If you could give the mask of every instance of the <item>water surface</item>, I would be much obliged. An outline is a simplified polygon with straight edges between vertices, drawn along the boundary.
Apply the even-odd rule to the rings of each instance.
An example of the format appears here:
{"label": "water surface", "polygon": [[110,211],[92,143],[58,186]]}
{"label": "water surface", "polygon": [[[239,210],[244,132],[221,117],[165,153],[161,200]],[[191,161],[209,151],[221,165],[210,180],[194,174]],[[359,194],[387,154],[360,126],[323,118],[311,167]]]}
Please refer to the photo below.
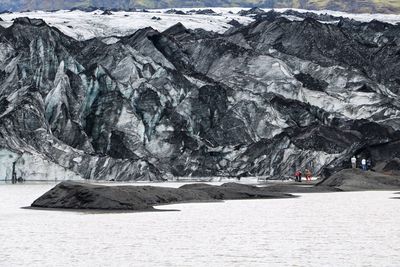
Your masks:
{"label": "water surface", "polygon": [[[53,184],[38,184],[6,185],[2,184],[0,190],[0,266],[206,266],[388,266],[399,266],[400,258],[400,200],[390,198],[396,196],[391,192],[366,192],[311,194],[302,194],[300,198],[292,199],[248,200],[227,201],[216,203],[195,203],[162,206],[158,209],[177,209],[181,211],[169,212],[120,213],[86,213],[21,209],[20,207],[27,206],[35,199],[55,185]],[[169,183],[156,185],[181,186]]]}

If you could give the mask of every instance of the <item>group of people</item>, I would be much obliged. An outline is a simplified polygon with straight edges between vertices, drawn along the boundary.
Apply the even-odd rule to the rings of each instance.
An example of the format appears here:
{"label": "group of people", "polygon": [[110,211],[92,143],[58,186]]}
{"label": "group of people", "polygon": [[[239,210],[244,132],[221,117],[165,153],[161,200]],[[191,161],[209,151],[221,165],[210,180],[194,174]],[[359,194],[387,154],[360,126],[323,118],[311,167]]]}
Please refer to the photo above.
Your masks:
{"label": "group of people", "polygon": [[[297,182],[301,182],[302,180],[302,172],[299,170],[298,169],[295,173],[295,181]],[[312,178],[312,174],[310,170],[308,169],[306,169],[305,172],[305,176],[307,183],[309,180],[310,182]]]}
{"label": "group of people", "polygon": [[[362,158],[360,164],[360,168],[365,171],[370,170],[371,170],[371,160],[369,159]],[[357,159],[354,155],[351,159],[351,164],[353,169],[357,168]]]}
{"label": "group of people", "polygon": [[[353,156],[351,159],[351,164],[353,169],[357,168],[357,161],[359,161],[359,168],[365,171],[372,170],[372,164],[370,159],[368,158],[369,159],[362,158],[361,160],[356,158],[356,156]],[[300,182],[302,181],[303,173],[300,171],[302,170],[296,170],[295,173],[295,180],[296,182]],[[304,174],[304,178],[305,176],[307,182],[311,181],[312,179],[312,172],[308,169],[306,169]]]}

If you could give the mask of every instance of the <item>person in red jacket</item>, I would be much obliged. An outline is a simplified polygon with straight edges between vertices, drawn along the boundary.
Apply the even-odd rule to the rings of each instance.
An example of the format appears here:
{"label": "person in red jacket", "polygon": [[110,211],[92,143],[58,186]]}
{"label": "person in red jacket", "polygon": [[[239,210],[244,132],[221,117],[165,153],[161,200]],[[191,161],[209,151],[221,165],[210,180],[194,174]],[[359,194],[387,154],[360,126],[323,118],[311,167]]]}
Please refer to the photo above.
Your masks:
{"label": "person in red jacket", "polygon": [[302,174],[301,171],[297,170],[295,173],[295,181],[297,182],[301,182],[301,178]]}
{"label": "person in red jacket", "polygon": [[307,182],[310,181],[311,181],[312,175],[311,171],[307,169],[306,168],[306,172],[305,173]]}

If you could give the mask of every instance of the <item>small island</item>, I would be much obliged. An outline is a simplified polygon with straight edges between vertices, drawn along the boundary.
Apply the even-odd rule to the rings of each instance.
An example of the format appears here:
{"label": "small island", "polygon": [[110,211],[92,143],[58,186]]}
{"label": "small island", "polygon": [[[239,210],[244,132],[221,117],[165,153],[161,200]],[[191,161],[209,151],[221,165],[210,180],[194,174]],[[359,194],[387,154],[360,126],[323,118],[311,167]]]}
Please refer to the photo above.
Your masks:
{"label": "small island", "polygon": [[150,186],[108,186],[66,181],[59,184],[33,202],[31,207],[40,208],[67,209],[85,209],[108,210],[130,210],[137,211],[154,210],[154,206],[159,205],[172,204],[188,202],[206,202],[223,200],[244,199],[261,199],[284,198],[291,198],[296,197],[290,194],[278,192],[270,192],[261,187],[232,183],[228,183],[217,186],[205,184],[191,184],[185,185],[179,188],[174,188]]}
{"label": "small island", "polygon": [[189,184],[176,188],[149,186],[133,186],[129,185],[119,186],[109,186],[67,181],[60,183],[33,202],[31,207],[38,208],[61,209],[129,210],[136,211],[154,210],[154,206],[190,202],[205,202],[242,199],[280,199],[297,197],[292,193],[318,193],[352,191],[383,190],[400,190],[400,177],[371,172],[367,172],[355,169],[346,169],[314,185],[303,183],[268,183],[257,186],[234,183],[226,183],[219,186],[201,183]]}

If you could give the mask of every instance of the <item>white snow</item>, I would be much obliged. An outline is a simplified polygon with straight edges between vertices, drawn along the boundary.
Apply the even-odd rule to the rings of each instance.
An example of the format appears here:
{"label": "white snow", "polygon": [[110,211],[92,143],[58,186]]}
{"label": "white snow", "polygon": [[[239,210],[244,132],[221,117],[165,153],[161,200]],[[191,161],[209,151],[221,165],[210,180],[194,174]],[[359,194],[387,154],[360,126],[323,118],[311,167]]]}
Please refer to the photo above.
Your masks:
{"label": "white snow", "polygon": [[72,160],[77,163],[78,163],[78,164],[82,162],[82,157],[77,157]]}
{"label": "white snow", "polygon": [[[234,19],[245,25],[253,21],[251,17],[240,16],[236,13],[245,8],[212,8],[218,15],[202,15],[192,14],[188,15],[166,14],[166,9],[156,9],[149,12],[112,12],[112,15],[101,15],[102,11],[85,12],[81,11],[72,11],[63,10],[55,12],[36,11],[7,14],[0,15],[4,21],[0,23],[1,26],[8,27],[12,25],[12,19],[19,17],[25,17],[42,19],[46,21],[49,25],[57,28],[67,35],[80,40],[90,39],[96,37],[103,37],[122,36],[134,33],[136,30],[147,27],[151,27],[161,32],[179,22],[189,29],[200,28],[211,31],[222,33],[232,26],[227,24],[230,20]],[[300,12],[313,12],[319,14],[327,14],[345,17],[365,22],[370,21],[375,19],[394,24],[400,21],[400,15],[380,14],[353,14],[328,10],[314,11],[298,9],[293,10]],[[108,43],[116,42],[118,39],[108,39],[104,41]],[[285,16],[293,20],[299,20],[299,18],[292,16]],[[186,8],[179,8],[176,10],[188,11],[192,9]],[[283,12],[288,9],[275,9],[274,11]],[[151,19],[158,16],[161,20]],[[268,12],[271,9],[263,9]]]}
{"label": "white snow", "polygon": [[[235,14],[226,14],[217,16],[201,15],[187,15],[167,14],[162,10],[154,10],[150,12],[113,12],[113,15],[101,15],[102,11],[87,12],[79,11],[64,11],[50,12],[39,11],[8,14],[4,14],[0,16],[4,21],[0,23],[1,26],[8,27],[12,24],[12,19],[19,17],[25,17],[42,19],[51,26],[56,27],[65,34],[79,40],[84,40],[96,37],[101,37],[122,36],[134,33],[136,30],[147,27],[151,27],[159,31],[163,31],[179,22],[180,22],[186,27],[191,29],[200,28],[211,31],[222,33],[232,26],[227,24],[230,20],[235,19],[244,24],[250,23],[253,19]],[[112,42],[116,39],[107,39],[106,42]],[[158,17],[162,20],[154,20],[153,17]]]}

